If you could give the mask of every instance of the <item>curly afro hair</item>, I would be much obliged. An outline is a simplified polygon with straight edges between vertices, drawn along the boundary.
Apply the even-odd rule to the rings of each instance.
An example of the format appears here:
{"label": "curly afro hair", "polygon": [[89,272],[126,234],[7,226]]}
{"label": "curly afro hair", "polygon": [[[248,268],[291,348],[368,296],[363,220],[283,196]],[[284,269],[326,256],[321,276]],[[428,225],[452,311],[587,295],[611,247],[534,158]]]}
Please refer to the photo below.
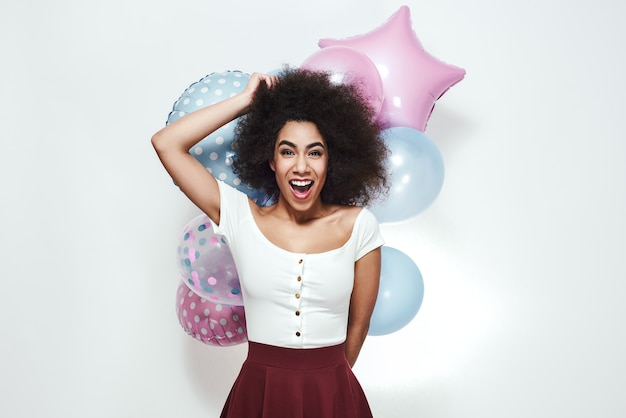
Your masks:
{"label": "curly afro hair", "polygon": [[375,114],[368,104],[357,84],[333,84],[326,72],[286,68],[280,73],[278,83],[270,89],[263,82],[258,88],[246,115],[239,119],[232,148],[236,153],[233,164],[234,171],[243,182],[275,199],[280,195],[274,174],[268,163],[273,158],[275,142],[279,131],[289,121],[307,121],[315,124],[326,143],[329,155],[326,181],[321,193],[322,201],[329,204],[352,205],[366,205],[387,192],[388,186],[385,164],[388,152],[381,136],[382,127],[376,120]]}

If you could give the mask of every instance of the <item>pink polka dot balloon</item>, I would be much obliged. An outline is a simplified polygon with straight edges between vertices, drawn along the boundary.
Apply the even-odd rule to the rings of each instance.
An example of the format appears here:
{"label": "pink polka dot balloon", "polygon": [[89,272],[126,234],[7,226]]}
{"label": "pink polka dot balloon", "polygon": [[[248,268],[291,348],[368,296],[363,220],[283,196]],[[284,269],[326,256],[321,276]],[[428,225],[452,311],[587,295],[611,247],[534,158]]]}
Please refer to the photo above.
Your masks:
{"label": "pink polka dot balloon", "polygon": [[186,285],[199,296],[216,303],[231,305],[243,305],[243,303],[237,270],[229,248],[224,237],[214,233],[213,227],[208,217],[203,214],[191,220],[184,228],[180,235],[177,254],[179,270]]}
{"label": "pink polka dot balloon", "polygon": [[208,345],[217,346],[233,346],[247,341],[247,336],[244,307],[225,305],[213,302],[201,297],[189,289],[182,281],[178,287],[176,309],[179,322],[187,334]]}

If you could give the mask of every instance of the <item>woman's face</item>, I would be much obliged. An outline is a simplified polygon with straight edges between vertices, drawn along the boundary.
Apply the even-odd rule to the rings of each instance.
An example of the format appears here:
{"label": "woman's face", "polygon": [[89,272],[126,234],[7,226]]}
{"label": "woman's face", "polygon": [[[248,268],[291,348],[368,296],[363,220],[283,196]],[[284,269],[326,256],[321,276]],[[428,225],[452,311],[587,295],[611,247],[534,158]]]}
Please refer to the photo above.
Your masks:
{"label": "woman's face", "polygon": [[328,159],[328,154],[325,142],[314,123],[301,121],[288,121],[279,132],[275,143],[273,159],[270,163],[270,167],[275,173],[277,182],[281,195],[295,210],[307,210],[320,199],[320,195],[326,179]]}

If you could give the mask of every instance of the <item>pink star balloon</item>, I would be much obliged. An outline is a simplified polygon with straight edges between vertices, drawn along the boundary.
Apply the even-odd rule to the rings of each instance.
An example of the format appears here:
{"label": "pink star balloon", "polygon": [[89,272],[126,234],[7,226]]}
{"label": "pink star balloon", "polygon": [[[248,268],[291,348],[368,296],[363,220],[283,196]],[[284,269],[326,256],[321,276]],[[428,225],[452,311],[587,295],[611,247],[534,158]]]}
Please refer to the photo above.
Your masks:
{"label": "pink star balloon", "polygon": [[451,87],[463,79],[465,75],[464,69],[445,63],[426,52],[412,27],[409,7],[403,6],[381,26],[366,34],[343,39],[321,39],[318,44],[322,48],[333,46],[346,46],[367,55],[378,69],[382,80],[384,98],[379,118],[390,127],[410,127],[424,132],[436,101]]}

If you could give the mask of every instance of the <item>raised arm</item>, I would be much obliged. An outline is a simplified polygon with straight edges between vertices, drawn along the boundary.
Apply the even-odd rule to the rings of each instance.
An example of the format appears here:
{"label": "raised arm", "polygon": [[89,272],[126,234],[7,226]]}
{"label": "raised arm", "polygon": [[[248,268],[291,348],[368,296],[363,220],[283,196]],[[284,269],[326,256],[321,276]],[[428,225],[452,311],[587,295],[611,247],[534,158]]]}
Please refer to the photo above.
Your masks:
{"label": "raised arm", "polygon": [[245,113],[253,98],[256,90],[261,82],[265,82],[270,88],[277,82],[277,77],[256,73],[252,73],[246,87],[243,92],[210,106],[191,113],[173,122],[154,134],[151,141],[163,165],[172,178],[189,199],[215,222],[220,223],[220,202],[218,186],[214,177],[188,152],[191,147],[222,126]]}
{"label": "raised arm", "polygon": [[345,346],[346,357],[351,367],[354,366],[362,346],[367,336],[371,316],[373,312],[378,292],[380,278],[381,262],[381,248],[379,247],[360,258],[355,264],[354,287],[351,295],[346,341]]}

